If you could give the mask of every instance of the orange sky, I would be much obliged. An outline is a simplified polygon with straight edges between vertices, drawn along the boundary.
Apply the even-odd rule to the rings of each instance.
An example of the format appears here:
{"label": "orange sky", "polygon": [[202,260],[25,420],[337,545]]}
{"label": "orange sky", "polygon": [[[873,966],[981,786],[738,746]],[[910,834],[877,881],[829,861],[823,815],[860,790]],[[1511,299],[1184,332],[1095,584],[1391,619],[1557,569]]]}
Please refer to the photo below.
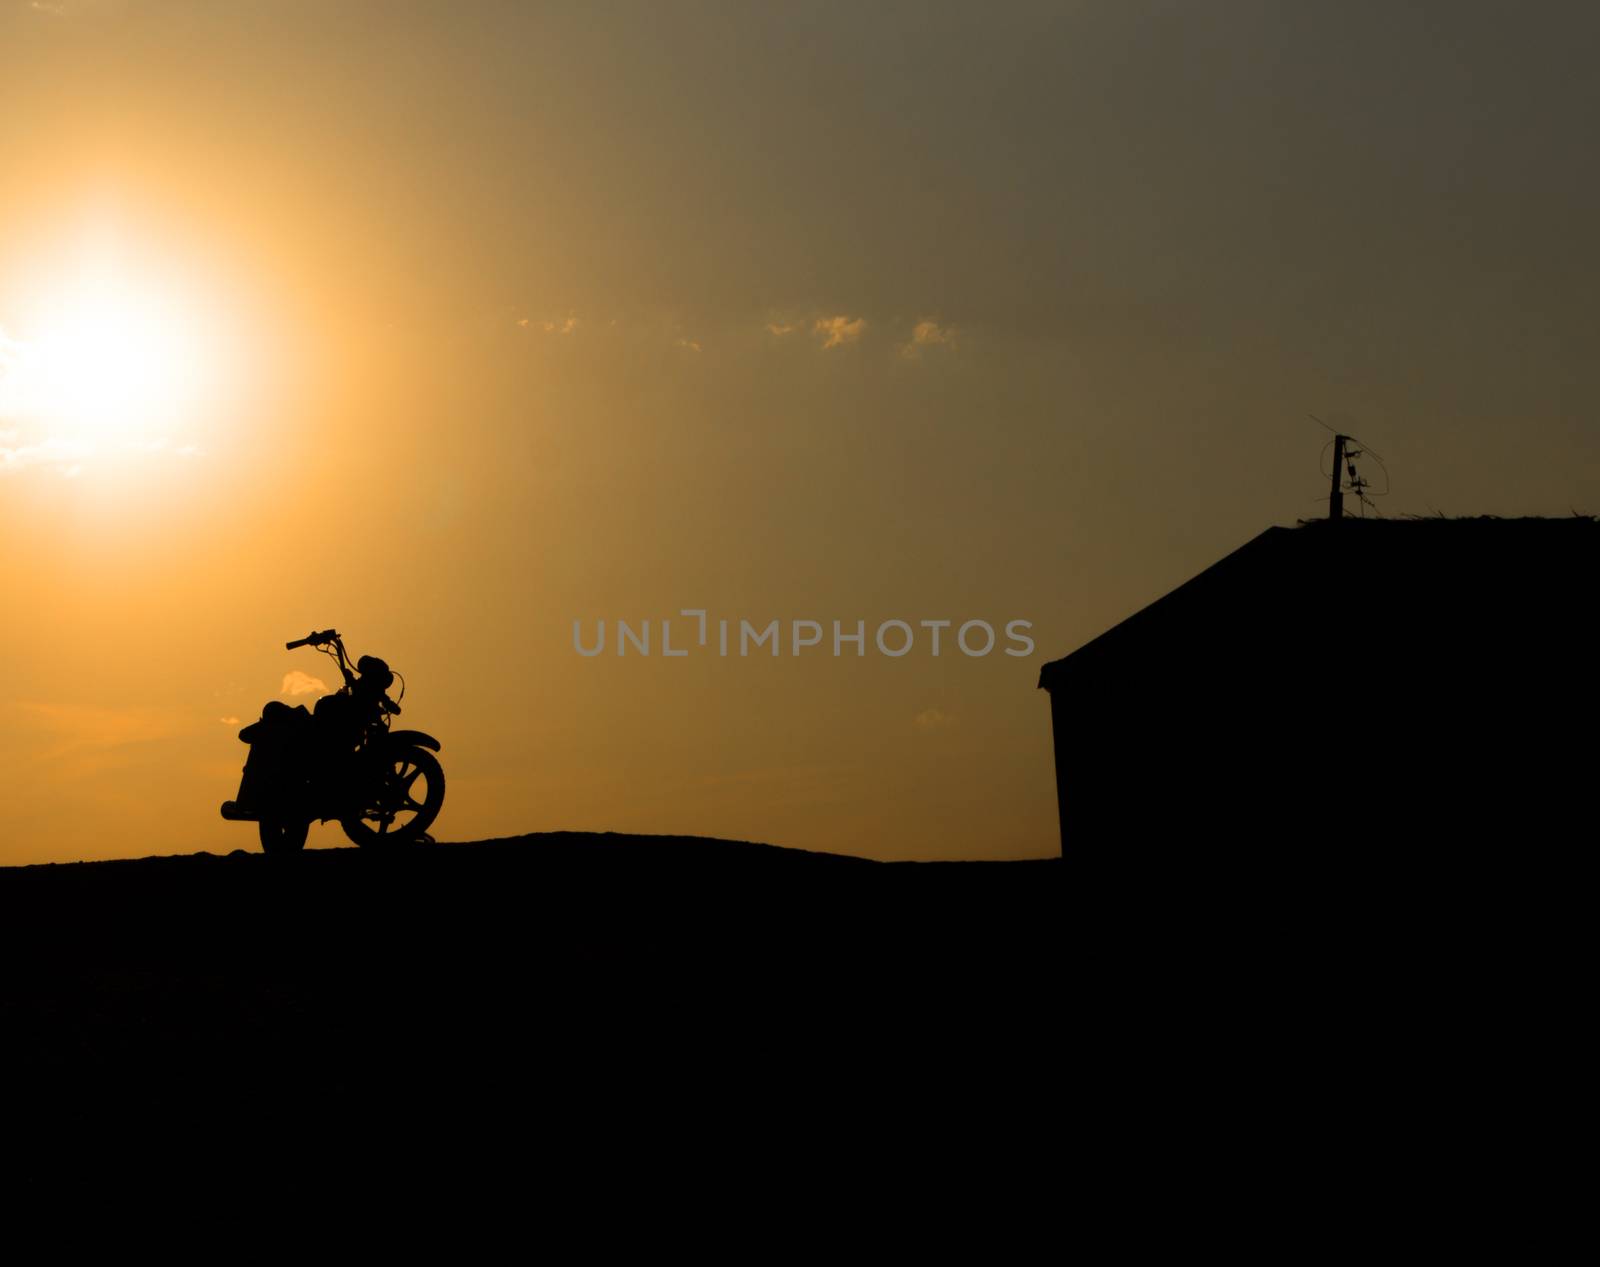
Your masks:
{"label": "orange sky", "polygon": [[[245,753],[233,734],[297,672],[324,677],[324,660],[282,642],[330,625],[407,676],[406,721],[441,736],[450,792],[435,834],[450,840],[563,828],[712,834],[887,857],[1026,857],[1057,849],[1048,709],[1037,671],[1270,524],[1321,513],[1316,413],[1377,445],[1393,480],[1386,513],[1556,513],[1596,509],[1595,211],[1591,5],[1301,4],[475,4],[0,1],[0,654],[0,767],[8,773],[0,863],[255,847],[253,831],[218,819]],[[659,621],[687,607],[732,619],[867,623],[868,655],[753,656],[578,656],[572,622]],[[870,630],[889,620],[988,620],[1002,635],[992,655],[878,654]],[[1002,655],[1009,620],[1031,621],[1032,656]]]}

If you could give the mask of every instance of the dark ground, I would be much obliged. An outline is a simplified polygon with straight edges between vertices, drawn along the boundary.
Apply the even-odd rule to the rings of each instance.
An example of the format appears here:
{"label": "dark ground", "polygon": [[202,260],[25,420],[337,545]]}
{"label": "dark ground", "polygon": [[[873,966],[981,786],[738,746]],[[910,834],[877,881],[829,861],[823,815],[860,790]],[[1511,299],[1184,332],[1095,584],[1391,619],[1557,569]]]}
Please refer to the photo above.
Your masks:
{"label": "dark ground", "polygon": [[[1442,1210],[1461,1227],[1474,1225],[1460,1198],[1542,1151],[1541,1130],[1571,1122],[1588,1064],[1582,968],[1590,890],[1572,847],[1525,842],[1248,851],[1199,837],[1165,849],[1139,842],[1062,862],[885,864],[706,839],[553,834],[377,854],[347,848],[272,859],[255,852],[0,870],[0,1100],[12,1153],[52,1192],[110,1144],[152,1158],[164,1144],[265,1210],[290,1211],[320,1190],[335,1205],[374,1173],[427,1193],[456,1176],[482,1205],[492,1171],[495,1209],[539,1225],[565,1208],[600,1237],[628,1227],[658,1238],[677,1220],[720,1219],[779,1200],[764,1238],[804,1236],[816,1219],[905,1193],[900,1211],[930,1238],[977,1217],[987,1253],[995,1229],[1032,1216],[1072,1225],[1103,1215],[1125,1234],[1247,1227],[1276,1245],[1360,1233],[1387,1210]],[[407,1229],[430,1208],[396,1196],[382,1207],[385,1228]],[[632,1204],[649,1192],[672,1207],[664,1224]],[[1559,1181],[1537,1166],[1528,1173],[1551,1192],[1568,1192],[1580,1171]],[[64,1171],[38,1162],[40,1140],[69,1156]],[[270,1172],[243,1187],[241,1156]]]}
{"label": "dark ground", "polygon": [[710,839],[560,833],[378,853],[347,848],[273,858],[254,852],[0,869],[5,1088],[13,1112],[70,1130],[194,1122],[248,1130],[293,1127],[527,1129],[589,1136],[670,1118],[770,1130],[777,1119],[798,1130],[816,1110],[840,1111],[842,1095],[878,1114],[954,1113],[1047,1112],[1071,984],[1062,862],[891,864]]}

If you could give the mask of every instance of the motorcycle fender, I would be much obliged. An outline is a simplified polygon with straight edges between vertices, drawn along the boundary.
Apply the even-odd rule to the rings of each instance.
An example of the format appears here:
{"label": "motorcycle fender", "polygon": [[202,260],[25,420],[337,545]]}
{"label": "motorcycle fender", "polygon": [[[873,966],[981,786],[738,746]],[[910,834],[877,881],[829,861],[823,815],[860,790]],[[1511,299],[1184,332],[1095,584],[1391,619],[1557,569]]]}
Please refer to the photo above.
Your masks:
{"label": "motorcycle fender", "polygon": [[423,732],[412,730],[390,731],[388,739],[389,744],[398,746],[415,745],[437,752],[441,747],[440,741]]}

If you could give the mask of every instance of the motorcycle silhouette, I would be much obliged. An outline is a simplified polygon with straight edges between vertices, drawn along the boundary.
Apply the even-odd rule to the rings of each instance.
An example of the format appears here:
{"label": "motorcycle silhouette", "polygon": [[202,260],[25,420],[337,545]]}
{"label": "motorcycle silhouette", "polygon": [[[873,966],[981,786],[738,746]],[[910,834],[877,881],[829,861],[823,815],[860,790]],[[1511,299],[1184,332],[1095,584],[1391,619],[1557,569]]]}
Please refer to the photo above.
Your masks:
{"label": "motorcycle silhouette", "polygon": [[364,847],[422,841],[438,815],[446,791],[443,771],[436,756],[440,741],[418,730],[390,730],[390,720],[401,712],[400,703],[387,695],[395,676],[381,659],[364,656],[352,667],[338,631],[326,630],[286,644],[286,651],[310,645],[336,661],[345,687],[317,702],[315,712],[274,701],[264,707],[261,719],[242,729],[239,738],[251,746],[237,798],[221,805],[224,820],[257,822],[262,849],[270,854],[302,850],[312,821],[338,821],[349,839]]}

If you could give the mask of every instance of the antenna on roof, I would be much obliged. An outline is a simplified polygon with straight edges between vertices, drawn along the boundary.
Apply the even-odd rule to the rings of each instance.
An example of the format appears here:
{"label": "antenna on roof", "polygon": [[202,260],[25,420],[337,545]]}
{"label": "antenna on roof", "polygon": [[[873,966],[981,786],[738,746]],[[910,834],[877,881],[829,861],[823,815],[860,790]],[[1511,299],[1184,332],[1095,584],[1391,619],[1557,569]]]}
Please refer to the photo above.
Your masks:
{"label": "antenna on roof", "polygon": [[1341,487],[1342,473],[1345,457],[1346,435],[1336,433],[1333,442],[1334,447],[1330,489],[1328,519],[1335,520],[1342,518],[1343,510],[1343,496]]}
{"label": "antenna on roof", "polygon": [[1348,477],[1349,491],[1354,492],[1358,498],[1363,519],[1367,507],[1371,506],[1376,514],[1376,505],[1366,493],[1370,483],[1358,474],[1354,462],[1354,458],[1365,455],[1366,450],[1352,447],[1353,437],[1339,437],[1347,442],[1344,447],[1344,459]]}
{"label": "antenna on roof", "polygon": [[[1351,436],[1336,431],[1332,440],[1333,458],[1330,480],[1328,519],[1335,520],[1343,518],[1343,498],[1346,492],[1354,493],[1358,498],[1363,518],[1368,505],[1377,513],[1377,507],[1369,494],[1370,482],[1359,475],[1353,459],[1370,454],[1384,470],[1386,481],[1384,493],[1388,492],[1386,468],[1380,455],[1366,446],[1355,447],[1363,443]],[[1314,415],[1307,415],[1327,430],[1334,430]]]}

